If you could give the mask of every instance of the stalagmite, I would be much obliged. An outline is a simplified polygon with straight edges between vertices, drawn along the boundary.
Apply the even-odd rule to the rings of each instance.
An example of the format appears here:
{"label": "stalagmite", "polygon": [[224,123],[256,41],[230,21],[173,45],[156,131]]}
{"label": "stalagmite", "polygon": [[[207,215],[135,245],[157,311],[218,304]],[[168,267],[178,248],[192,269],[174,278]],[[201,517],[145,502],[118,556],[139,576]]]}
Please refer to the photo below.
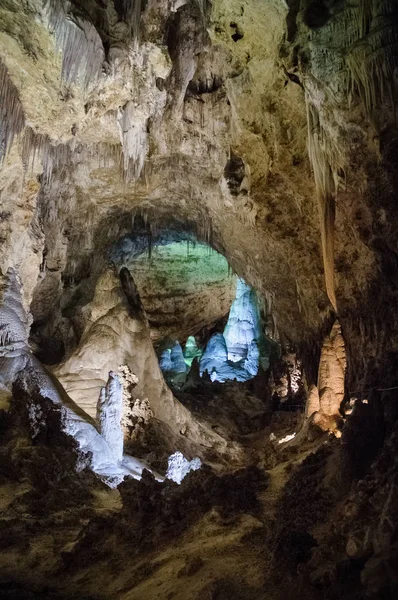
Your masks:
{"label": "stalagmite", "polygon": [[201,377],[206,370],[212,381],[223,381],[236,379],[240,381],[245,381],[254,377],[258,372],[260,361],[260,348],[259,344],[262,340],[261,321],[255,292],[242,280],[238,278],[235,298],[230,310],[228,321],[222,334],[218,333],[212,336],[208,343],[200,361],[200,371]]}
{"label": "stalagmite", "polygon": [[309,391],[306,403],[305,414],[307,418],[311,417],[312,415],[320,410],[320,406],[318,388],[314,385],[312,385]]}
{"label": "stalagmite", "polygon": [[342,402],[344,398],[345,388],[346,356],[344,340],[341,329],[340,323],[336,320],[329,335],[325,339],[322,348],[318,372],[318,385],[311,388],[306,407],[306,417],[312,417],[314,422],[322,429],[340,435],[338,428],[341,423],[341,415],[340,410]]}
{"label": "stalagmite", "polygon": [[344,396],[344,382],[346,366],[346,358],[344,340],[342,334],[340,323],[336,321],[333,326],[329,336],[325,340],[322,348],[318,376],[318,384],[320,407],[322,413],[329,416],[335,416],[339,414],[340,406]]}
{"label": "stalagmite", "polygon": [[202,350],[198,346],[196,340],[194,336],[189,336],[187,339],[184,350],[184,359],[186,364],[190,367],[194,358],[200,358],[202,354]]}
{"label": "stalagmite", "polygon": [[246,358],[249,346],[255,339],[259,343],[261,326],[259,312],[255,293],[243,280],[238,279],[235,299],[231,307],[227,324],[224,331],[224,336],[226,341],[228,352],[228,361],[236,362],[242,359]]}
{"label": "stalagmite", "polygon": [[123,457],[123,432],[121,424],[123,408],[123,387],[117,374],[110,371],[108,381],[105,387],[101,388],[100,396],[97,409],[100,432],[102,436],[108,444],[115,457],[119,463]]}
{"label": "stalagmite", "polygon": [[228,353],[224,335],[218,332],[211,337],[201,358],[200,363],[200,375],[202,376],[207,371],[213,381],[217,379],[219,381],[220,372],[227,363],[228,359]]}
{"label": "stalagmite", "polygon": [[[0,389],[10,389],[18,374],[21,376],[21,382],[27,395],[38,395],[46,402],[53,403],[60,411],[63,431],[75,439],[82,455],[88,455],[90,468],[102,478],[108,486],[115,487],[122,481],[126,474],[139,478],[145,463],[132,457],[123,457],[123,439],[117,432],[118,413],[122,408],[122,391],[120,382],[111,376],[109,384],[103,396],[104,411],[101,420],[104,436],[97,431],[95,422],[74,403],[54,376],[44,368],[31,353],[27,340],[28,332],[28,322],[21,300],[20,282],[15,272],[10,270],[2,281],[2,295],[0,301],[0,329],[1,333],[0,356]],[[30,412],[34,429],[39,425],[40,415],[32,404]],[[107,439],[112,443],[112,448],[108,443]]]}

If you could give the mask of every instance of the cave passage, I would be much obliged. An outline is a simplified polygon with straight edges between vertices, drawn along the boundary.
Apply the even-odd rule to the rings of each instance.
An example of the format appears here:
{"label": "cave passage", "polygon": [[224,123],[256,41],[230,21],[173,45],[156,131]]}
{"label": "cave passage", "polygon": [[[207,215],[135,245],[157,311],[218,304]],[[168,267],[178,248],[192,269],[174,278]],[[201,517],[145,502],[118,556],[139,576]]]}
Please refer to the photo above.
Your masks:
{"label": "cave passage", "polygon": [[127,262],[139,289],[151,328],[157,330],[154,335],[160,367],[169,385],[180,388],[186,381],[195,358],[194,371],[199,367],[199,376],[209,378],[211,382],[247,381],[258,375],[260,364],[264,371],[269,367],[269,348],[266,343],[257,293],[233,273],[225,257],[204,243],[187,240],[154,245],[142,254]]}

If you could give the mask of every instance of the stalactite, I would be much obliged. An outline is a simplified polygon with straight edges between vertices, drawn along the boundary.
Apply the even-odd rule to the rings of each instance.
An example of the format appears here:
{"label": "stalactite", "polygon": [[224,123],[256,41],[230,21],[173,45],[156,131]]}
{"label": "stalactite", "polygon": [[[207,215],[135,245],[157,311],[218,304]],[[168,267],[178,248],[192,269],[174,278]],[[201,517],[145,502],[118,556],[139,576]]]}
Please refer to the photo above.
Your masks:
{"label": "stalactite", "polygon": [[18,90],[11,80],[6,67],[0,59],[0,163],[11,147],[14,139],[23,130],[25,123],[25,119],[22,104],[19,98]]}
{"label": "stalactite", "polygon": [[140,26],[142,7],[142,0],[122,0],[123,8],[123,18],[127,23],[131,24],[133,36],[134,39],[138,44],[140,35]]}
{"label": "stalactite", "polygon": [[148,259],[151,260],[152,256],[153,241],[151,228],[149,225],[148,232]]}
{"label": "stalactite", "polygon": [[66,18],[59,34],[59,43],[63,50],[62,73],[62,77],[68,82],[74,82],[80,78],[85,85],[100,75],[104,58],[104,52],[102,42],[94,26],[86,21],[77,17],[75,22]]}
{"label": "stalactite", "polygon": [[201,221],[197,225],[198,236],[202,239],[209,245],[211,245],[212,237],[212,223],[209,215],[207,214],[202,217]]}
{"label": "stalactite", "polygon": [[119,113],[118,121],[123,149],[123,166],[125,181],[132,181],[140,177],[144,164],[148,149],[147,144],[147,124],[145,119],[138,115],[133,103],[129,101]]}
{"label": "stalactite", "polygon": [[[311,42],[319,57],[330,54],[334,67],[339,73],[338,86],[329,90],[331,94],[344,94],[347,98],[352,90],[358,90],[366,109],[370,113],[382,102],[388,100],[395,110],[394,85],[394,74],[398,65],[398,31],[396,25],[398,10],[398,0],[388,0],[381,2],[374,0],[360,0],[355,3],[346,3],[339,13],[327,24],[327,32],[311,31]],[[308,148],[309,156],[314,173],[321,225],[322,249],[327,292],[332,305],[336,308],[334,277],[334,238],[335,196],[338,190],[337,172],[345,167],[345,158],[331,135],[322,126],[318,109],[307,96]],[[337,40],[338,47],[333,47],[333,40]],[[321,78],[321,68],[318,64]]]}
{"label": "stalactite", "polygon": [[73,152],[72,146],[66,144],[61,144],[53,145],[49,136],[46,134],[35,133],[29,126],[25,130],[22,145],[22,158],[25,169],[33,168],[37,158],[41,161],[43,168],[43,182],[47,183],[51,180],[54,169],[58,169],[70,162]]}
{"label": "stalactite", "polygon": [[[339,71],[345,69],[347,74],[343,87],[346,94],[354,88],[358,89],[366,108],[370,112],[381,101],[387,99],[394,104],[393,89],[393,78],[395,69],[398,64],[398,31],[396,25],[398,6],[397,0],[357,0],[356,3],[345,3],[344,8],[339,11],[327,26],[329,40],[319,44],[319,39],[325,40],[325,33],[319,38],[318,32],[311,32],[313,45],[324,55],[333,55],[334,66]],[[340,80],[344,79],[343,72]],[[334,41],[338,39],[336,47]],[[340,35],[344,30],[344,36]]]}
{"label": "stalactite", "polygon": [[337,309],[334,276],[334,230],[335,208],[335,194],[337,190],[337,170],[343,162],[338,150],[332,143],[330,139],[325,133],[320,123],[318,111],[307,98],[308,147],[309,158],[313,169],[317,196],[321,230],[322,250],[327,294],[335,310]]}
{"label": "stalactite", "polygon": [[122,168],[122,149],[121,144],[112,144],[101,142],[85,147],[91,158],[92,157],[98,157],[98,164],[99,168],[109,168],[112,162],[117,168]]}
{"label": "stalactite", "polygon": [[350,49],[346,60],[352,79],[357,85],[364,102],[366,108],[369,112],[377,105],[378,101],[387,98],[393,103],[393,82],[394,72],[398,62],[398,32],[392,24],[386,24],[375,28],[362,38]]}
{"label": "stalactite", "polygon": [[[37,160],[41,161],[43,169],[43,182],[47,183],[51,180],[54,169],[61,170],[60,176],[62,174],[62,168],[71,162],[75,149],[75,140],[73,139],[65,143],[57,144],[53,144],[50,137],[46,134],[35,133],[32,128],[26,126],[22,141],[22,159],[25,170],[31,169],[33,170]],[[88,159],[81,162],[85,165],[89,159],[97,157],[99,167],[109,167],[111,162],[119,168],[121,163],[122,150],[120,144],[97,143],[90,145],[79,145],[78,148],[80,155],[84,155]]]}
{"label": "stalactite", "polygon": [[[374,0],[362,0],[355,4],[346,4],[343,10],[330,22],[329,33],[332,39],[341,39],[341,29],[345,31],[342,45],[338,49],[317,44],[317,33],[312,33],[314,46],[324,53],[333,52],[335,62],[345,58],[348,76],[340,78],[346,87],[344,91],[347,95],[352,88],[357,88],[369,113],[381,102],[388,99],[394,107],[394,75],[398,62],[398,33],[395,23],[398,5],[397,0],[392,0],[381,3]],[[332,305],[336,308],[334,277],[334,238],[335,196],[338,188],[337,173],[339,169],[344,167],[344,158],[330,135],[323,129],[317,109],[307,97],[308,147],[310,160],[313,167],[321,224],[322,249],[327,292]]]}
{"label": "stalactite", "polygon": [[355,5],[348,5],[344,13],[347,35],[344,36],[344,45],[343,52],[350,77],[349,85],[356,85],[361,95],[366,108],[370,112],[379,102],[387,98],[394,104],[393,89],[393,82],[394,72],[398,62],[398,31],[396,25],[396,21],[398,5],[397,0],[386,0],[382,2],[371,0],[361,0]]}
{"label": "stalactite", "polygon": [[196,0],[196,4],[198,5],[202,22],[203,30],[205,30],[207,25],[207,14],[208,8],[210,3],[209,0]]}
{"label": "stalactite", "polygon": [[61,76],[68,83],[80,83],[86,86],[101,75],[105,55],[102,41],[94,25],[79,17],[69,15],[70,2],[63,3],[58,0],[50,0],[47,4],[47,13],[50,29],[54,35],[57,45],[62,52],[62,63]]}

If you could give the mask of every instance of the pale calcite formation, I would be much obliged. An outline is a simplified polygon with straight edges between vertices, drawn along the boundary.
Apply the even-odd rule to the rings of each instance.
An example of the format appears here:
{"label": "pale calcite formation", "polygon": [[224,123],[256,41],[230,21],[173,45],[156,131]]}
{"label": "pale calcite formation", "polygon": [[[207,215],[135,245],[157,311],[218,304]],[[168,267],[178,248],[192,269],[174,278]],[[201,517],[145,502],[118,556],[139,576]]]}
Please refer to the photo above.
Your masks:
{"label": "pale calcite formation", "polygon": [[312,415],[320,410],[320,406],[319,395],[317,386],[312,385],[309,390],[307,397],[305,411],[305,416],[308,418],[312,416]]}
{"label": "pale calcite formation", "polygon": [[233,455],[240,452],[238,444],[229,444],[209,427],[201,423],[175,398],[163,379],[156,354],[151,341],[149,328],[145,313],[141,309],[132,314],[127,297],[122,290],[117,270],[114,266],[109,266],[102,274],[97,284],[95,294],[87,315],[87,324],[78,347],[68,358],[54,369],[54,373],[62,384],[71,398],[88,414],[95,418],[98,398],[101,390],[106,384],[110,370],[117,372],[121,365],[126,365],[138,380],[133,392],[136,398],[147,398],[154,417],[168,426],[175,437],[186,436],[194,446],[200,443],[203,449],[211,447],[221,454],[227,452]]}
{"label": "pale calcite formation", "polygon": [[97,412],[100,432],[102,436],[108,444],[117,462],[121,461],[123,457],[124,438],[123,431],[121,424],[123,409],[123,390],[121,382],[117,374],[111,371],[106,386],[101,389],[97,408]]}
{"label": "pale calcite formation", "polygon": [[123,438],[119,416],[122,410],[122,401],[121,384],[111,377],[110,382],[102,394],[102,410],[100,419],[103,436],[98,432],[96,424],[68,395],[57,379],[43,367],[30,351],[27,338],[29,321],[23,307],[20,280],[11,268],[5,276],[0,276],[0,390],[3,396],[6,390],[10,395],[13,383],[18,376],[30,401],[28,410],[33,436],[37,434],[39,428],[48,426],[43,420],[41,411],[35,403],[35,396],[40,397],[43,401],[54,405],[59,411],[61,424],[63,432],[74,438],[83,457],[89,457],[89,467],[111,487],[116,487],[127,474],[139,479],[144,467],[149,468],[145,462],[123,454]]}
{"label": "pale calcite formation", "polygon": [[[93,299],[88,311],[88,321],[79,345],[69,358],[54,369],[55,373],[73,399],[89,414],[94,417],[100,389],[105,385],[110,371],[117,371],[121,365],[127,365],[138,379],[134,392],[137,397],[147,396],[158,417],[166,417],[168,408],[174,403],[172,395],[164,381],[158,365],[158,361],[150,339],[148,324],[145,315],[141,312],[132,319],[129,315],[129,304],[121,286],[117,271],[114,266],[110,266],[102,274],[98,281]],[[184,411],[181,406],[181,418]]]}

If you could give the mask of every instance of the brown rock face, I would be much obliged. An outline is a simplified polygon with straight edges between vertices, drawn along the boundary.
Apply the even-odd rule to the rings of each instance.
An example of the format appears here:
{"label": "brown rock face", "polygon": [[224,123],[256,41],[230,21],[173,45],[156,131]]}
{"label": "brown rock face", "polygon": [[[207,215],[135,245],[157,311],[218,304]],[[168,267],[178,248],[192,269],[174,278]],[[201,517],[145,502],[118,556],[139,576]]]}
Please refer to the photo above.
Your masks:
{"label": "brown rock face", "polygon": [[212,326],[228,313],[235,296],[236,286],[236,277],[232,273],[225,258],[206,245],[188,241],[170,243],[163,246],[158,245],[125,263],[132,274],[137,285],[148,319],[151,330],[151,338],[156,343],[167,337],[182,342],[190,335],[194,335],[203,328]]}

